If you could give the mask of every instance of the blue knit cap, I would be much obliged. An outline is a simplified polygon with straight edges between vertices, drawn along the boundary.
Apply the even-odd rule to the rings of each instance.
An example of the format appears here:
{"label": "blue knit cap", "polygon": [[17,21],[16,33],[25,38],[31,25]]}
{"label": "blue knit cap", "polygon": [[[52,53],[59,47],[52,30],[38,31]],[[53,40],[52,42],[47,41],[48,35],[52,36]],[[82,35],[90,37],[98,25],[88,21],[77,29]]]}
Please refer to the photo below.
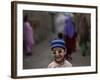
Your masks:
{"label": "blue knit cap", "polygon": [[52,40],[51,43],[51,49],[58,47],[66,49],[65,48],[65,44],[64,40],[60,39],[54,39],[56,40]]}

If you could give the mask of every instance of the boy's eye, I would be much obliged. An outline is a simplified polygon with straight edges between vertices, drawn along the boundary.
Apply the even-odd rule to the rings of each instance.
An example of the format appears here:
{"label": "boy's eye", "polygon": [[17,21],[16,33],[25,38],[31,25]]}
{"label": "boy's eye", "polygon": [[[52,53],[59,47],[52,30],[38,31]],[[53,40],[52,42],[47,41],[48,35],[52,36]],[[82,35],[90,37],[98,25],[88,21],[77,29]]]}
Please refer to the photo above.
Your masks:
{"label": "boy's eye", "polygon": [[62,50],[57,50],[59,51],[53,51],[53,54],[60,53],[62,53]]}
{"label": "boy's eye", "polygon": [[54,54],[56,54],[55,50],[53,53]]}
{"label": "boy's eye", "polygon": [[59,53],[63,52],[61,51],[61,50],[57,52]]}

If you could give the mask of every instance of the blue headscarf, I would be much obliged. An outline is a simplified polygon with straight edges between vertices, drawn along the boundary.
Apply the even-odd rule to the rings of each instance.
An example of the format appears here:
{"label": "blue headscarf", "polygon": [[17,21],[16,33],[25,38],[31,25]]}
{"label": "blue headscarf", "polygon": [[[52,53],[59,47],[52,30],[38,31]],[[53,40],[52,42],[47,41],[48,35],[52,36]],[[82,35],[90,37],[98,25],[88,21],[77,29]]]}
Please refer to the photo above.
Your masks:
{"label": "blue headscarf", "polygon": [[65,20],[64,33],[66,35],[71,38],[72,38],[75,32],[75,26],[74,25],[71,17],[67,17],[69,18]]}

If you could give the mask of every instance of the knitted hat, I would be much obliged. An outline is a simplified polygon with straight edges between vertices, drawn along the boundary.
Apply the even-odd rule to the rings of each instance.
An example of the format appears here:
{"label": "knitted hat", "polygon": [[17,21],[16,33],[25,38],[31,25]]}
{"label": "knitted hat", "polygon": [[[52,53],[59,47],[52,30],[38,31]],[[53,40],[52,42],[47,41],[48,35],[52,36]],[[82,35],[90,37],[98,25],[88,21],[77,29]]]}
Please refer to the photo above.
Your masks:
{"label": "knitted hat", "polygon": [[65,48],[65,44],[64,40],[60,39],[54,39],[56,40],[52,40],[51,43],[51,49],[58,47],[66,49]]}

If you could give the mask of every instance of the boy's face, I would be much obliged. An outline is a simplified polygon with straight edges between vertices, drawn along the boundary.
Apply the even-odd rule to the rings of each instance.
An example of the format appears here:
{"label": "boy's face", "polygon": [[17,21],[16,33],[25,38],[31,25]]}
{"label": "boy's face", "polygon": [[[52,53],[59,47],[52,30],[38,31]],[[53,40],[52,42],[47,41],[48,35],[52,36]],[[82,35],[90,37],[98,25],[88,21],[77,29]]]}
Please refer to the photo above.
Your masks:
{"label": "boy's face", "polygon": [[52,50],[54,55],[55,61],[58,63],[62,62],[63,60],[64,62],[64,57],[66,53],[64,49],[62,48],[53,48],[53,50]]}

